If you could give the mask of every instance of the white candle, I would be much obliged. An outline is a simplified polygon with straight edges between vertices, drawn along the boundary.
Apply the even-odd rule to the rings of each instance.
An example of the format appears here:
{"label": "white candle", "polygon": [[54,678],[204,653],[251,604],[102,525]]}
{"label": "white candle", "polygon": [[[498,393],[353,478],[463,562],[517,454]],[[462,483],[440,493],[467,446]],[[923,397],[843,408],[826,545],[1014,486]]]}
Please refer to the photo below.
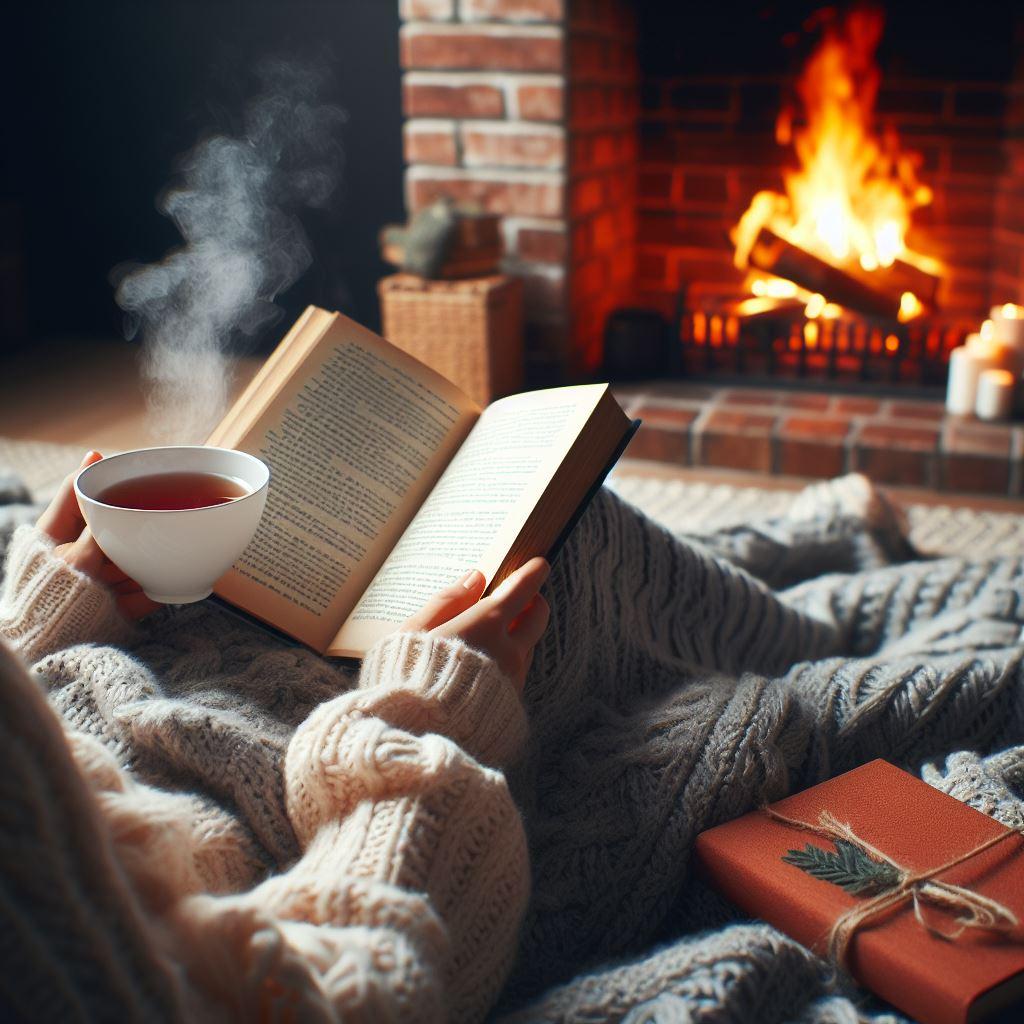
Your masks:
{"label": "white candle", "polygon": [[976,394],[979,378],[982,372],[994,367],[996,360],[991,351],[979,347],[975,350],[964,345],[950,352],[946,407],[949,412],[956,415],[969,415],[975,411]]}
{"label": "white candle", "polygon": [[1007,346],[1017,349],[1024,350],[1024,307],[1009,303],[992,307],[990,313],[995,340]]}
{"label": "white candle", "polygon": [[975,413],[981,419],[990,420],[1008,419],[1012,410],[1014,391],[1014,375],[1004,369],[987,369],[982,371],[978,380],[976,396]]}
{"label": "white candle", "polygon": [[998,341],[993,335],[991,328],[992,321],[986,321],[980,333],[969,334],[965,340],[965,346],[973,357],[982,359],[987,366],[1009,369],[1015,372],[1017,352],[1011,347]]}

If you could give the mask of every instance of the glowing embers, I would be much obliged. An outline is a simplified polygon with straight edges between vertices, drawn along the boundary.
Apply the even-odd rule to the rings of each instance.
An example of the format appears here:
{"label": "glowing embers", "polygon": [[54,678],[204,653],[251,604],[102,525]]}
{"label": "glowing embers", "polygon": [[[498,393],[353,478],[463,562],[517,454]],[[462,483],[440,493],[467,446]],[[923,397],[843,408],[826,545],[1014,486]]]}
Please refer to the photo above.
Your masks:
{"label": "glowing embers", "polygon": [[760,293],[732,300],[706,292],[699,286],[692,286],[684,297],[675,325],[683,372],[692,377],[741,377],[747,381],[781,378],[809,382],[829,381],[939,389],[944,382],[949,351],[963,343],[967,328],[921,316],[908,323],[858,315],[827,301],[821,293],[808,294],[754,281],[751,288]]}
{"label": "glowing embers", "polygon": [[856,8],[839,17],[832,8],[817,14],[825,28],[795,87],[798,103],[783,107],[776,125],[776,139],[781,145],[792,145],[797,164],[783,172],[784,192],[765,190],[755,194],[733,233],[736,266],[762,270],[760,289],[780,289],[767,274],[796,285],[804,297],[820,293],[825,303],[837,303],[868,316],[887,317],[905,324],[934,306],[942,264],[909,250],[905,241],[914,210],[931,202],[932,191],[918,179],[919,155],[902,149],[894,131],[875,132],[874,111],[880,76],[873,60],[884,22],[880,10]]}

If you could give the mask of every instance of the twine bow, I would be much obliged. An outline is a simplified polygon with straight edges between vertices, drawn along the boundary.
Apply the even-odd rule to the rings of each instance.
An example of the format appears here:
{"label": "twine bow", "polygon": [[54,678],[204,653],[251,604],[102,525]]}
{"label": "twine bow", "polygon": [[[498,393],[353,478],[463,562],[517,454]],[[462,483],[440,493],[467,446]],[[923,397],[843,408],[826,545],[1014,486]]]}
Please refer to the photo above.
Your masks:
{"label": "twine bow", "polygon": [[[899,864],[880,850],[857,835],[849,824],[839,822],[829,811],[821,810],[817,824],[790,818],[767,806],[762,809],[771,818],[822,837],[849,844],[879,862],[889,865],[895,871],[895,882],[878,895],[860,902],[840,915],[832,925],[827,938],[828,955],[834,962],[844,966],[849,945],[857,930],[869,922],[909,900],[913,903],[915,918],[930,934],[954,942],[968,927],[1008,934],[1018,927],[1018,918],[1010,909],[997,901],[965,887],[935,880],[936,876],[1021,833],[1009,830],[938,866],[924,871],[912,871]],[[925,902],[958,914],[953,930],[943,929],[928,920],[923,907]]]}

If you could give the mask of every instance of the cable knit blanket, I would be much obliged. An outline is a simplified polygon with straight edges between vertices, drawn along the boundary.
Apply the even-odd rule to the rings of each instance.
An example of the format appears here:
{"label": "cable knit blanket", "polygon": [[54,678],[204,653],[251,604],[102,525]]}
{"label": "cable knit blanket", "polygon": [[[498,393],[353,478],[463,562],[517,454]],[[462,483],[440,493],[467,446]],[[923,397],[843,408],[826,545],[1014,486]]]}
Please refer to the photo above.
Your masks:
{"label": "cable knit blanket", "polygon": [[[880,756],[1011,826],[1024,828],[1024,701],[1021,632],[1024,621],[1024,559],[1017,557],[921,559],[907,541],[899,514],[861,477],[812,486],[775,518],[693,537],[675,536],[605,490],[572,535],[546,588],[553,617],[526,684],[529,748],[509,779],[529,836],[534,887],[514,970],[494,1015],[505,1022],[838,1022],[902,1020],[792,941],[764,923],[746,921],[692,875],[690,850],[699,831]],[[73,724],[94,734],[146,781],[182,794],[180,811],[247,844],[253,877],[293,860],[298,852],[285,810],[279,767],[290,735],[315,706],[350,684],[339,668],[300,648],[289,647],[215,607],[191,606],[153,616],[130,651],[89,645],[50,656],[41,665],[54,706]],[[34,514],[28,497],[10,477],[0,483],[0,546],[11,523]]]}

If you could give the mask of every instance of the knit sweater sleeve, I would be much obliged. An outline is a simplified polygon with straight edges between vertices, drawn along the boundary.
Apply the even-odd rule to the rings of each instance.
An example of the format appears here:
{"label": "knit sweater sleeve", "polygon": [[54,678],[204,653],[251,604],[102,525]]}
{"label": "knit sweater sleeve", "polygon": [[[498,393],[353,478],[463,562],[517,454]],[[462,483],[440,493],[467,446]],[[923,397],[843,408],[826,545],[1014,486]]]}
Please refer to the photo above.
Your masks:
{"label": "knit sweater sleeve", "polygon": [[22,526],[13,535],[0,588],[0,634],[31,663],[54,651],[86,641],[116,641],[127,635],[130,627],[118,613],[113,595],[106,587],[71,567],[54,552],[55,543],[36,527]]}
{"label": "knit sweater sleeve", "polygon": [[304,854],[288,873],[264,883],[257,898],[281,920],[319,925],[318,949],[336,940],[337,960],[323,966],[319,980],[343,1020],[480,1020],[487,1013],[508,973],[528,895],[528,860],[523,826],[499,768],[513,757],[526,735],[525,715],[513,686],[490,659],[457,641],[406,633],[385,640],[365,658],[357,688],[319,707],[297,731],[287,752],[285,769],[288,810]]}

